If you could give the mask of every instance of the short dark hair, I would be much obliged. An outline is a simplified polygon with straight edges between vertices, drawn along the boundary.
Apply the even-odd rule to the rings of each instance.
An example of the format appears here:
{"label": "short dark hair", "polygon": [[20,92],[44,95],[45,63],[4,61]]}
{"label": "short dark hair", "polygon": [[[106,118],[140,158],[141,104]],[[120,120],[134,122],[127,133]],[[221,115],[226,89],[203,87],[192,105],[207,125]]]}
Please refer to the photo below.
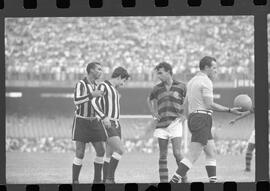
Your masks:
{"label": "short dark hair", "polygon": [[155,70],[158,70],[162,68],[167,72],[169,71],[169,72],[172,76],[172,68],[170,64],[166,62],[162,62],[158,64],[155,68]]}
{"label": "short dark hair", "polygon": [[88,74],[89,74],[91,69],[95,69],[96,65],[102,65],[98,62],[91,62],[90,64],[89,62],[86,68],[87,75]]}
{"label": "short dark hair", "polygon": [[130,76],[125,68],[124,68],[120,66],[116,68],[115,68],[113,72],[111,77],[114,78],[116,78],[120,76],[121,79],[125,79],[128,80]]}
{"label": "short dark hair", "polygon": [[200,70],[204,70],[206,66],[211,67],[212,65],[212,61],[215,61],[216,63],[216,59],[212,57],[208,56],[203,57],[200,61],[199,66]]}

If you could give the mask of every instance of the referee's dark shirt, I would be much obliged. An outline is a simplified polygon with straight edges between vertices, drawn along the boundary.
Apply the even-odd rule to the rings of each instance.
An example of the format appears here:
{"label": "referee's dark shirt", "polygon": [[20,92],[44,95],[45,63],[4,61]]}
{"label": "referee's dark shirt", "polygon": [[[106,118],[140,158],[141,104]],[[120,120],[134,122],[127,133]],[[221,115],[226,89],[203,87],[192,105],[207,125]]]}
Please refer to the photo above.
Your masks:
{"label": "referee's dark shirt", "polygon": [[167,90],[164,83],[163,82],[156,85],[151,92],[149,97],[151,101],[152,100],[156,99],[158,108],[158,113],[161,117],[161,118],[158,122],[156,128],[166,128],[172,121],[178,117],[183,117],[183,105],[184,99],[186,95],[186,86],[184,83],[174,80],[173,79],[173,83],[170,89],[171,90]]}

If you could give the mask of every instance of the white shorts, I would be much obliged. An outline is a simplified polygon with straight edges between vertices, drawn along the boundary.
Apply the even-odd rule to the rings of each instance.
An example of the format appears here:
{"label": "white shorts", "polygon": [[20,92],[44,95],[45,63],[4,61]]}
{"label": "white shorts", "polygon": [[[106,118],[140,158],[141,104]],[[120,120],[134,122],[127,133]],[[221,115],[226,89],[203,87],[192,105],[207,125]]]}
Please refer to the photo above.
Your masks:
{"label": "white shorts", "polygon": [[255,144],[255,130],[253,130],[249,139],[248,142],[251,143]]}
{"label": "white shorts", "polygon": [[172,139],[176,137],[182,137],[182,133],[183,125],[182,119],[178,119],[174,120],[167,128],[159,128],[155,129],[154,133],[154,137],[164,139]]}

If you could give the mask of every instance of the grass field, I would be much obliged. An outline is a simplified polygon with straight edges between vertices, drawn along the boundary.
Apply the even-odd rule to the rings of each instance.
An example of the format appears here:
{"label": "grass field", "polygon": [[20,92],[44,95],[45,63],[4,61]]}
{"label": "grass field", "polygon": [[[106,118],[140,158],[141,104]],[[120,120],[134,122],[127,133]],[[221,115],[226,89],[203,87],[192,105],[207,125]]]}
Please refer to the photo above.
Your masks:
{"label": "grass field", "polygon": [[[6,163],[6,175],[7,183],[19,184],[21,183],[25,184],[56,183],[71,183],[71,168],[73,157],[73,153],[21,153],[11,152],[6,155],[7,162]],[[116,181],[119,183],[126,183],[130,182],[141,183],[159,183],[158,166],[158,153],[151,154],[139,153],[132,152],[134,153],[126,153],[120,162],[116,174]],[[243,171],[244,167],[244,156],[226,156],[218,155],[217,160],[217,175],[219,182],[229,181],[246,182],[252,182],[255,180],[254,159],[252,162],[252,171],[248,173]],[[207,182],[207,175],[204,166],[204,158],[202,155],[188,174],[189,181],[194,182],[200,181],[203,182]],[[93,179],[93,153],[86,153],[85,158],[81,172],[80,179],[80,183],[91,183]],[[173,156],[169,154],[168,159],[169,177],[171,177],[177,167]]]}

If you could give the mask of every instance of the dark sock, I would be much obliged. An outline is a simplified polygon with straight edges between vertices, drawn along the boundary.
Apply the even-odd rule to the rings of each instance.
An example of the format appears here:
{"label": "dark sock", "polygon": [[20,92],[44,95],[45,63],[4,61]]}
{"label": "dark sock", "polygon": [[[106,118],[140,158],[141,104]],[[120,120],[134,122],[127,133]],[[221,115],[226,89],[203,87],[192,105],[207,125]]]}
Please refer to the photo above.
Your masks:
{"label": "dark sock", "polygon": [[[181,181],[182,183],[186,183],[188,181],[187,178],[187,173],[185,176],[181,177]],[[178,166],[178,168],[180,164],[182,159],[181,160],[177,160],[176,158],[176,162]]]}
{"label": "dark sock", "polygon": [[[173,176],[170,182],[171,183],[178,183],[182,177],[185,177],[188,170],[189,170],[192,165],[192,164],[189,160],[184,158],[179,164],[178,168],[176,172]],[[188,167],[189,165],[190,167]]]}
{"label": "dark sock", "polygon": [[101,182],[101,173],[103,164],[101,164],[94,162],[94,182]]}
{"label": "dark sock", "polygon": [[245,156],[246,162],[246,170],[250,170],[252,157],[254,148],[255,148],[255,144],[251,143],[249,143],[248,146],[246,153],[246,158]]}
{"label": "dark sock", "polygon": [[216,173],[216,166],[205,166],[209,179],[209,182],[212,183],[216,183],[217,182]]}
{"label": "dark sock", "polygon": [[106,179],[108,174],[109,169],[109,165],[110,163],[106,161],[104,161],[103,170],[103,181],[104,183]]}
{"label": "dark sock", "polygon": [[116,168],[117,168],[120,158],[121,160],[121,155],[117,153],[113,153],[113,154],[110,161],[109,168],[108,172],[107,179],[111,179],[114,180]]}
{"label": "dark sock", "polygon": [[73,183],[74,181],[78,181],[80,172],[82,165],[77,165],[73,164],[72,167],[72,179]]}

